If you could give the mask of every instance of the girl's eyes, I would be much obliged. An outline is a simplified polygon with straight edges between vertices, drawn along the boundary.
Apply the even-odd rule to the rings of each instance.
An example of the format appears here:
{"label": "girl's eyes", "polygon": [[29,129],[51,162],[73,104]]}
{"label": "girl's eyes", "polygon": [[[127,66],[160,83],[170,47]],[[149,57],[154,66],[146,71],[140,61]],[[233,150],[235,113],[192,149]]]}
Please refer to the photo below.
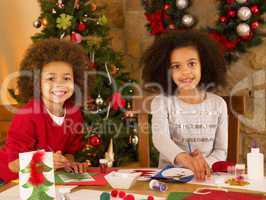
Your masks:
{"label": "girl's eyes", "polygon": [[[57,79],[54,77],[48,77],[47,80],[50,81],[55,81]],[[67,81],[72,80],[72,78],[70,77],[64,77],[64,80]]]}
{"label": "girl's eyes", "polygon": [[53,77],[48,77],[47,80],[50,81],[54,81],[56,79]]}
{"label": "girl's eyes", "polygon": [[198,64],[195,62],[189,62],[188,65],[190,67],[194,67]]}
{"label": "girl's eyes", "polygon": [[169,67],[172,69],[179,69],[180,67],[181,66],[177,64],[173,64]]}
{"label": "girl's eyes", "polygon": [[70,77],[64,77],[64,80],[68,80],[66,81],[71,80],[73,79]]}

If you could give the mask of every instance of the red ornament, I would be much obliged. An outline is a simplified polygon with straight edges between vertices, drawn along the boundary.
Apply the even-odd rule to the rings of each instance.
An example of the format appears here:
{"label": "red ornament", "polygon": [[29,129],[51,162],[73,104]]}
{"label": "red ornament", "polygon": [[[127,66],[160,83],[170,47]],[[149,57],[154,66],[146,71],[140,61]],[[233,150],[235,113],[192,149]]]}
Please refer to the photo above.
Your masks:
{"label": "red ornament", "polygon": [[221,23],[226,23],[227,22],[227,18],[225,16],[221,16],[220,15],[219,20]]}
{"label": "red ornament", "polygon": [[111,193],[111,197],[117,197],[118,195],[118,190],[112,190]]}
{"label": "red ornament", "polygon": [[232,18],[236,16],[236,11],[232,9],[231,9],[227,12],[227,16]]}
{"label": "red ornament", "polygon": [[250,9],[252,13],[256,15],[259,14],[260,11],[258,6],[259,5],[255,4],[251,6]]}
{"label": "red ornament", "polygon": [[147,200],[154,200],[154,197],[152,196],[148,196]]}
{"label": "red ornament", "polygon": [[245,36],[242,36],[242,39],[247,41],[251,40],[253,36],[252,32],[248,32],[250,33]]}
{"label": "red ornament", "polygon": [[164,8],[164,10],[168,10],[171,6],[169,3],[165,3]]}
{"label": "red ornament", "polygon": [[227,0],[227,4],[231,4],[234,3],[235,0]]}
{"label": "red ornament", "polygon": [[88,138],[88,142],[91,146],[95,147],[99,146],[102,142],[100,137],[98,135],[94,134],[92,135]]}
{"label": "red ornament", "polygon": [[80,32],[84,32],[85,31],[87,27],[85,23],[81,22],[78,24],[78,31]]}
{"label": "red ornament", "polygon": [[113,92],[112,99],[112,109],[116,111],[120,110],[118,109],[121,108],[125,108],[126,102],[126,100],[122,98],[121,93],[117,92],[115,92],[114,94]]}
{"label": "red ornament", "polygon": [[127,195],[126,194],[124,191],[120,191],[118,195],[120,199],[121,198],[123,198]]}
{"label": "red ornament", "polygon": [[71,41],[76,43],[80,43],[82,41],[82,37],[79,33],[73,32],[72,31],[70,38]]}
{"label": "red ornament", "polygon": [[135,198],[132,194],[128,194],[125,198],[124,196],[124,200],[135,200]]}
{"label": "red ornament", "polygon": [[258,28],[259,26],[259,22],[257,21],[255,21],[251,23],[251,29],[254,30]]}

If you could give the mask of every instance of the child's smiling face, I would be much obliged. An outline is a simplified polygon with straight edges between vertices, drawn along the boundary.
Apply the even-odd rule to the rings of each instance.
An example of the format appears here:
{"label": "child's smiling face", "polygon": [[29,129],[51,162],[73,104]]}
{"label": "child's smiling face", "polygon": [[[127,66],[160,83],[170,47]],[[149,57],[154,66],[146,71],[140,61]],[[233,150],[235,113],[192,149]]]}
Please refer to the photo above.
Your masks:
{"label": "child's smiling face", "polygon": [[72,66],[67,63],[58,61],[59,62],[51,62],[45,65],[44,66],[41,73],[41,91],[43,100],[46,102],[58,104],[62,104],[73,95],[74,91],[74,79]]}
{"label": "child's smiling face", "polygon": [[173,80],[178,87],[178,91],[191,90],[196,89],[198,84],[199,84],[201,77],[201,65],[199,56],[198,52],[195,48],[191,46],[192,47],[184,47],[178,48],[173,50],[170,56],[170,65],[171,75]]}

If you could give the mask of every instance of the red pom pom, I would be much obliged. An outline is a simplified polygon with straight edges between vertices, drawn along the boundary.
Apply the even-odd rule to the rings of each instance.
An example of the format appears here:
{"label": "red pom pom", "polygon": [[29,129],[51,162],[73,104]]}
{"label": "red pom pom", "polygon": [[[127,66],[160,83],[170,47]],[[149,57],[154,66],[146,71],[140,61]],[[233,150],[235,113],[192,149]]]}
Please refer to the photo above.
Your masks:
{"label": "red pom pom", "polygon": [[252,5],[250,9],[252,13],[256,15],[259,14],[260,11],[258,5],[254,4],[255,5]]}
{"label": "red pom pom", "polygon": [[132,194],[128,194],[124,199],[125,200],[135,200],[135,198]]}
{"label": "red pom pom", "polygon": [[219,162],[215,162],[212,166],[212,171],[215,172],[227,172],[227,170],[228,166],[232,166],[235,164],[229,161],[217,161]]}
{"label": "red pom pom", "polygon": [[81,21],[78,25],[78,31],[81,32],[85,31],[87,27],[85,26],[87,25],[82,22]]}
{"label": "red pom pom", "polygon": [[127,195],[126,194],[124,191],[120,191],[118,195],[120,199],[121,198],[123,198]]}
{"label": "red pom pom", "polygon": [[225,16],[221,16],[220,15],[219,20],[221,23],[226,23],[227,22],[227,18]]}
{"label": "red pom pom", "polygon": [[232,18],[236,16],[236,11],[232,9],[230,9],[227,14],[229,18],[230,17]]}
{"label": "red pom pom", "polygon": [[148,196],[147,200],[154,200],[154,197],[152,196]]}
{"label": "red pom pom", "polygon": [[117,197],[118,195],[118,190],[112,190],[111,193],[112,198],[113,197]]}
{"label": "red pom pom", "polygon": [[254,30],[258,28],[259,26],[259,22],[257,21],[253,22],[252,21],[251,28],[253,30]]}

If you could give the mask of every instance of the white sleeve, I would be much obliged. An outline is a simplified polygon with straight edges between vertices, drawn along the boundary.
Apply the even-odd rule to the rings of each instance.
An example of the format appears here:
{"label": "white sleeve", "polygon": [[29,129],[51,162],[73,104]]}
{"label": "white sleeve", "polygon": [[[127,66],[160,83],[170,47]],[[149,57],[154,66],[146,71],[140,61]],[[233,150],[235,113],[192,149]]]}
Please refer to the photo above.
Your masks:
{"label": "white sleeve", "polygon": [[218,121],[216,134],[215,136],[214,147],[212,152],[206,159],[206,160],[211,168],[212,164],[218,161],[222,161],[226,160],[227,155],[228,141],[228,119],[227,106],[225,101],[223,100],[220,107],[221,108],[220,113],[220,115]]}
{"label": "white sleeve", "polygon": [[152,137],[153,143],[157,150],[168,159],[170,163],[175,164],[175,159],[178,154],[185,151],[182,149],[171,139],[170,134],[169,127],[168,114],[166,104],[164,100],[166,97],[162,96],[158,96],[153,99],[153,100],[151,104],[152,120]]}

